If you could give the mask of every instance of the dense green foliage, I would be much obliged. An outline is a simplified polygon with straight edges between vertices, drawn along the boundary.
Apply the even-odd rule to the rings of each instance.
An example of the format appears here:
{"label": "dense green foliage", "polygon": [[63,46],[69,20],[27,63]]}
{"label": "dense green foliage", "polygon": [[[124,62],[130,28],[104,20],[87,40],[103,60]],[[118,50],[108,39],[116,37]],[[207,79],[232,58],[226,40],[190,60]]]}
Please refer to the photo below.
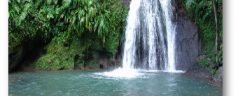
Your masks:
{"label": "dense green foliage", "polygon": [[223,54],[222,47],[222,35],[223,31],[222,24],[222,0],[183,0],[183,3],[188,15],[189,15],[196,24],[198,27],[200,31],[199,34],[201,39],[202,45],[202,54],[201,59],[199,63],[201,65],[204,67],[208,68],[212,73],[215,73],[220,66],[222,66],[222,52]]}
{"label": "dense green foliage", "polygon": [[[76,48],[81,51],[79,52],[83,52],[94,51],[92,52],[104,51],[110,55],[110,57],[114,57],[117,51],[118,45],[119,47],[120,37],[123,31],[124,26],[127,13],[127,10],[120,0],[9,0],[9,45],[10,51],[20,44],[24,41],[31,40],[36,38],[40,38],[48,42],[53,38],[58,39],[51,42],[57,42],[64,46],[69,47],[73,41],[77,41],[81,45]],[[82,53],[84,56],[89,55],[86,53]],[[57,48],[62,51],[66,50],[62,49]],[[48,49],[47,51],[50,55],[51,54]],[[40,67],[45,68],[44,65]],[[55,54],[58,55],[64,55],[62,54]]]}
{"label": "dense green foliage", "polygon": [[59,38],[54,38],[48,45],[46,49],[46,53],[48,54],[45,54],[38,59],[34,64],[35,68],[39,69],[50,70],[68,69],[70,69],[74,68],[74,58],[71,58],[78,54],[81,53],[77,46],[79,46],[78,43],[74,42],[72,42],[70,47],[64,47],[61,43],[63,42],[59,42],[57,39]]}

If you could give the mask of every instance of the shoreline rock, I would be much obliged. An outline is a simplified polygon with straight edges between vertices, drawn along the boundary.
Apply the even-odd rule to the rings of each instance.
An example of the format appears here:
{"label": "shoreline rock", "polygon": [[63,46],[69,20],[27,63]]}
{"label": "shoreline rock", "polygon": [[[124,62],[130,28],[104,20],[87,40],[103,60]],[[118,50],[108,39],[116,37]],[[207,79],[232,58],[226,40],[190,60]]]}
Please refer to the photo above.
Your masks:
{"label": "shoreline rock", "polygon": [[223,85],[223,80],[222,76],[223,72],[223,67],[220,67],[218,71],[215,75],[213,75],[206,69],[205,69],[198,65],[193,65],[190,69],[189,67],[189,71],[188,69],[187,72],[183,75],[189,76],[200,79],[205,80],[206,80],[213,85],[220,87],[224,86]]}

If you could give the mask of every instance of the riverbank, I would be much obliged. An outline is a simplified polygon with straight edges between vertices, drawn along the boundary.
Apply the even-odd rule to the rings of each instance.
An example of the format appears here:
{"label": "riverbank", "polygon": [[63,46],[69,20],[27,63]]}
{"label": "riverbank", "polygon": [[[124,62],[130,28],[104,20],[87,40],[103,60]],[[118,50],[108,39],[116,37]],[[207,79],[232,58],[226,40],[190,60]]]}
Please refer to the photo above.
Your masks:
{"label": "riverbank", "polygon": [[224,86],[223,85],[223,67],[220,67],[218,71],[217,70],[216,74],[211,74],[211,71],[210,73],[207,69],[200,67],[202,66],[196,65],[192,65],[194,66],[190,67],[184,75],[191,77],[200,79],[205,80],[212,84],[213,85],[220,87]]}

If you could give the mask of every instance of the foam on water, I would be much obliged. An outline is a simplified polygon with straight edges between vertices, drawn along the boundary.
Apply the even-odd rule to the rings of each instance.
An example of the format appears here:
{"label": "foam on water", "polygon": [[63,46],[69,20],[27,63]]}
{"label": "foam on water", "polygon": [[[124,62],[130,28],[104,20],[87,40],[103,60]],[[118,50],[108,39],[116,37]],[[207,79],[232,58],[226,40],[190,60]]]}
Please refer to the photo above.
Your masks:
{"label": "foam on water", "polygon": [[146,75],[146,73],[157,73],[161,72],[168,73],[172,73],[173,75],[173,73],[177,74],[181,73],[185,73],[185,71],[179,70],[172,71],[162,70],[152,70],[136,69],[131,69],[127,68],[129,69],[123,68],[119,68],[117,69],[116,69],[112,71],[103,72],[95,73],[94,74],[107,77],[115,78],[119,78],[130,79],[135,78],[142,77]]}
{"label": "foam on water", "polygon": [[97,73],[96,74],[98,75],[110,77],[123,78],[135,78],[139,76],[142,76],[143,74],[144,73],[140,73],[138,70],[134,69],[119,68],[117,69],[116,69],[112,71]]}

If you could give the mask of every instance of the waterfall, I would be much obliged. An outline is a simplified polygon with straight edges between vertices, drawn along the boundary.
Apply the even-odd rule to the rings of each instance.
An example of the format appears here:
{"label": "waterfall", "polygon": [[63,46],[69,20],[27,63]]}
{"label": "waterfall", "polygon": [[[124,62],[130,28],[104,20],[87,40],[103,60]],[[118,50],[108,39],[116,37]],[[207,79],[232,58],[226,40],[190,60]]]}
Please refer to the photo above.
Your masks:
{"label": "waterfall", "polygon": [[171,0],[132,0],[130,4],[130,8],[129,13],[127,19],[127,24],[125,34],[125,39],[123,53],[122,68],[127,69],[136,69],[159,70],[165,70],[171,72],[175,71],[176,69],[175,63],[176,64],[175,60],[176,56],[175,49],[175,39],[176,37],[175,26],[172,21],[173,14],[172,9]]}

